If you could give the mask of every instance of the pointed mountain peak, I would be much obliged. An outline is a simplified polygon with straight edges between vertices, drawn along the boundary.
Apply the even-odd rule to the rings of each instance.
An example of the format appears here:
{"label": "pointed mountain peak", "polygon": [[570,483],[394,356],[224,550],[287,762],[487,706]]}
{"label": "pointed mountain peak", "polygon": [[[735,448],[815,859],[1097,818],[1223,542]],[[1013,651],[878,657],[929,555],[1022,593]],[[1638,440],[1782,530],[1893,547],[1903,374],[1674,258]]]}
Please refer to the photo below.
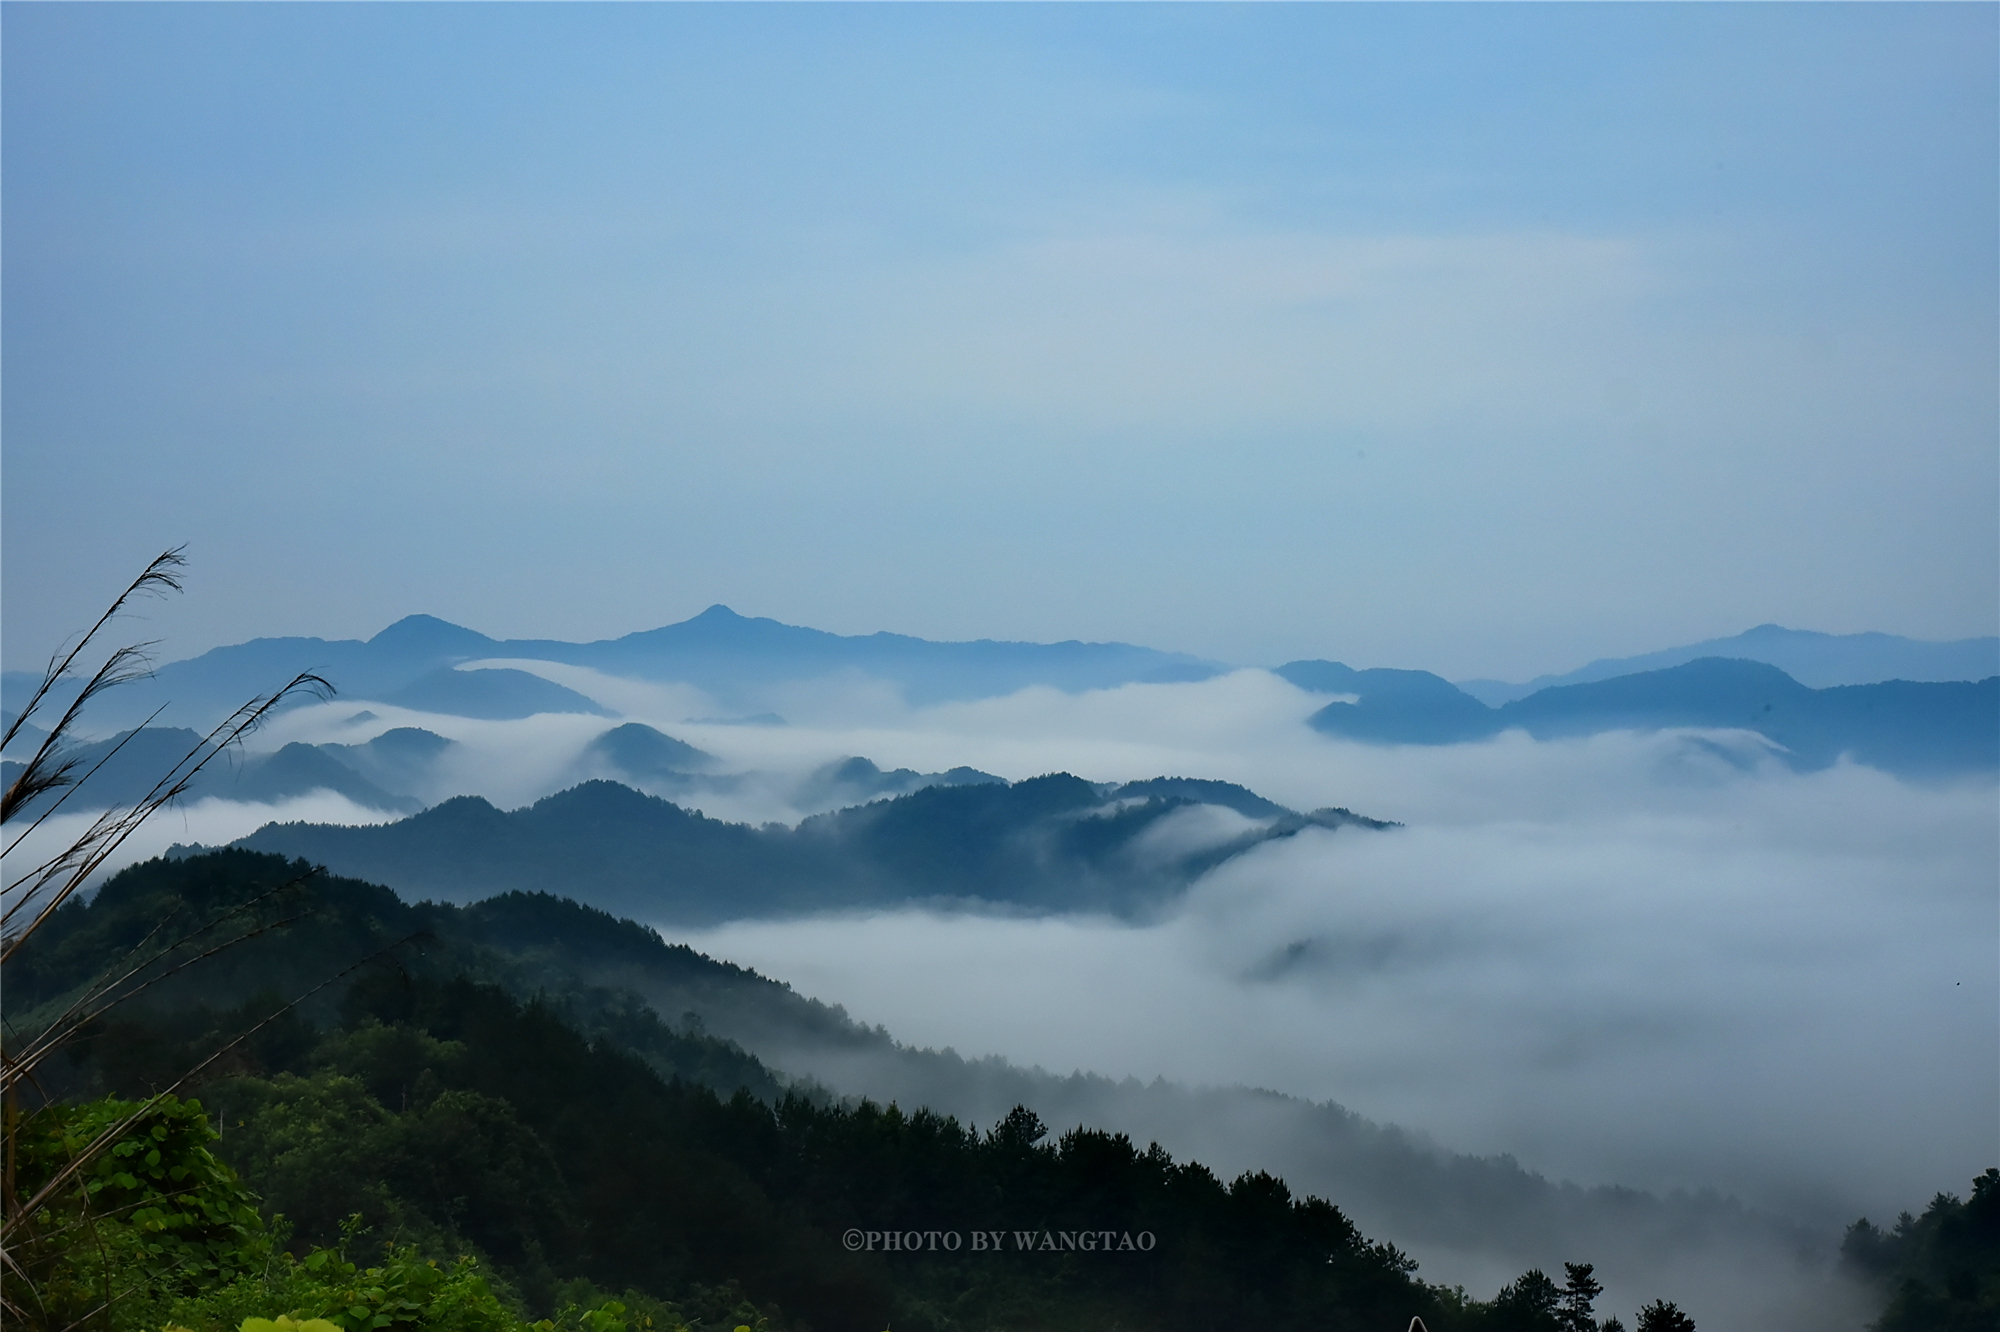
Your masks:
{"label": "pointed mountain peak", "polygon": [[494,641],[477,632],[426,614],[415,614],[399,619],[368,641],[371,646],[407,653],[426,655],[475,655],[484,653]]}

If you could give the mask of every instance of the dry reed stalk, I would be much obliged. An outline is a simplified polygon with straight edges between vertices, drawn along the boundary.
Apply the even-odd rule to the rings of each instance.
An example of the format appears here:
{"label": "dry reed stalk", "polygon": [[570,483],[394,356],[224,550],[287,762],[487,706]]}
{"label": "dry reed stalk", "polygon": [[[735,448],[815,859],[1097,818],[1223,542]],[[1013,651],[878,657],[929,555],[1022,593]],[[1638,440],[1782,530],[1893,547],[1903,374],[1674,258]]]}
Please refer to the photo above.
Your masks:
{"label": "dry reed stalk", "polygon": [[[395,948],[381,950],[313,987],[233,1039],[120,1121],[103,1130],[27,1199],[18,1198],[15,1169],[16,1135],[22,1119],[16,1097],[23,1085],[35,1085],[34,1070],[96,1020],[159,981],[218,953],[301,918],[297,915],[258,925],[254,909],[268,899],[300,887],[315,869],[227,909],[161,949],[152,945],[173,923],[170,915],[94,982],[89,983],[55,1019],[17,1040],[11,1024],[0,1021],[0,1125],[6,1141],[0,1166],[0,1266],[14,1290],[37,1296],[21,1250],[37,1213],[73,1184],[94,1159],[167,1097],[175,1094],[237,1045],[313,995]],[[207,763],[251,733],[278,706],[301,691],[327,698],[334,687],[318,675],[303,672],[275,693],[249,701],[201,738],[135,803],[106,810],[63,849],[0,885],[0,988],[6,965],[62,905],[74,897],[150,816],[185,793]],[[10,829],[2,856],[12,854],[64,804],[72,792],[137,733],[136,727],[81,776],[66,744],[88,704],[105,690],[150,674],[152,642],[115,647],[84,683],[0,798],[0,825],[16,823],[43,795],[60,790],[17,834]],[[64,681],[73,678],[83,653],[134,598],[180,590],[184,546],[157,556],[74,644],[52,656],[43,677],[19,715],[7,723],[0,747],[11,744]],[[159,971],[160,964],[211,936],[231,918],[252,911],[249,927]],[[8,1322],[40,1323],[12,1291],[0,1300],[0,1313]]]}

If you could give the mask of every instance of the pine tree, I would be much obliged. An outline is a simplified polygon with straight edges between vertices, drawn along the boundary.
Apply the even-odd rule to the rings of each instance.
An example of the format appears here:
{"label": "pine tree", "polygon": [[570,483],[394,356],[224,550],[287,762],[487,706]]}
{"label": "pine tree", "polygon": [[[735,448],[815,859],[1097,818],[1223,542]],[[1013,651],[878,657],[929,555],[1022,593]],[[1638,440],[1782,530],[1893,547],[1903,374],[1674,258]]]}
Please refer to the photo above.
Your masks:
{"label": "pine tree", "polygon": [[1639,1310],[1636,1332],[1696,1332],[1696,1325],[1692,1319],[1671,1302],[1656,1300]]}

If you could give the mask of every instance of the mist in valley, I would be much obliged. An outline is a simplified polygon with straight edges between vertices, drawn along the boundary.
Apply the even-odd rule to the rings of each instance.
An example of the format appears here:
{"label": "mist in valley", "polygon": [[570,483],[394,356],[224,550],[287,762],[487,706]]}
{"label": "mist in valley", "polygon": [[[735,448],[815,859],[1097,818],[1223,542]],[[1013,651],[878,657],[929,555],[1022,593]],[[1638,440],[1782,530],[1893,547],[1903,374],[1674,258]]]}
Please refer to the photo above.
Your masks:
{"label": "mist in valley", "polygon": [[[1004,717],[977,761],[1055,765],[1060,747],[1104,765],[1175,762],[1302,803],[1336,799],[1407,825],[1387,833],[1306,830],[1212,871],[1164,918],[1150,923],[925,911],[737,923],[683,938],[790,982],[911,1043],[1038,1067],[1217,1088],[1242,1084],[1338,1105],[1460,1153],[1507,1154],[1550,1179],[1672,1192],[1714,1190],[1762,1212],[1762,1221],[1684,1203],[1654,1230],[1606,1202],[1563,1194],[1532,1222],[1484,1202],[1410,1208],[1420,1173],[1391,1171],[1304,1105],[1212,1094],[1196,1103],[1126,1091],[1043,1093],[1053,1121],[1112,1124],[1226,1168],[1264,1166],[1336,1199],[1425,1258],[1429,1275],[1485,1288],[1511,1263],[1601,1260],[1615,1293],[1672,1283],[1722,1326],[1858,1326],[1865,1306],[1829,1267],[1833,1237],[1858,1215],[1886,1218],[1939,1190],[1958,1192],[1992,1152],[2000,1071],[1996,1026],[1996,803],[1991,781],[1921,786],[1847,763],[1813,775],[1789,772],[1754,735],[1620,734],[1542,745],[1517,735],[1471,747],[1370,749],[1270,731],[1270,742],[1203,749],[1202,691],[1255,715],[1256,681],[1135,689],[1124,698],[1046,700],[1015,698],[953,714],[962,742]],[[860,1059],[775,1047],[770,1059],[848,1092],[940,1101],[976,1118],[993,1114],[995,1098]],[[1439,1220],[1461,1208],[1483,1213],[1476,1247]],[[1158,724],[1119,731],[1152,695]]]}
{"label": "mist in valley", "polygon": [[[1919,1209],[2000,1160],[2000,744],[2000,638],[1995,7],[14,6],[5,15],[4,706],[20,709],[48,659],[159,549],[188,541],[188,595],[130,606],[96,645],[148,644],[159,669],[94,699],[70,737],[104,775],[9,826],[9,882],[150,788],[145,764],[303,669],[340,692],[288,701],[101,867],[245,842],[299,856],[363,844],[406,899],[527,888],[588,900],[761,976],[704,989],[604,967],[672,1024],[729,1038],[813,1095],[932,1106],[986,1128],[1019,1103],[1235,1173],[1268,1168],[1482,1300],[1530,1266],[1597,1263],[1606,1315],[1675,1299],[1708,1331],[1857,1332],[1877,1309],[1837,1268],[1843,1227]],[[1002,816],[869,821],[895,799],[1055,775]],[[80,687],[72,676],[5,754],[11,775]]]}
{"label": "mist in valley", "polygon": [[[913,708],[882,681],[793,682],[760,702],[785,709],[785,725],[716,722],[698,691],[557,668],[546,673],[702,751],[704,771],[659,794],[722,819],[789,823],[859,797],[827,774],[854,755],[915,775],[963,765],[1009,780],[1062,770],[1107,783],[1170,774],[1225,778],[1298,809],[1337,804],[1402,826],[1305,830],[1229,859],[1168,904],[1133,918],[1004,910],[972,903],[754,920],[662,932],[837,1007],[850,1022],[812,1030],[718,1002],[683,1011],[676,995],[651,996],[669,1021],[693,1020],[832,1094],[930,1106],[983,1125],[1027,1102],[1053,1126],[1107,1126],[1231,1174],[1265,1168],[1326,1197],[1419,1258],[1426,1276],[1486,1293],[1528,1266],[1597,1261],[1615,1309],[1671,1291],[1708,1326],[1859,1327],[1868,1304],[1833,1268],[1838,1233],[1860,1214],[1883,1220],[1969,1178],[1988,1162],[2000,1113],[1995,879],[2000,876],[2000,812],[1991,778],[1919,784],[1851,763],[1799,774],[1753,732],[1623,732],[1541,743],[1517,733],[1455,746],[1363,746],[1314,733],[1303,721],[1322,702],[1264,671],[1075,693],[1038,688],[981,700]],[[572,713],[483,722],[342,699],[283,714],[256,743],[356,743],[401,726],[443,735],[424,794],[477,793],[506,809],[608,771],[591,764],[611,720]],[[271,821],[380,822],[385,816],[324,793],[274,806],[206,799],[160,818],[126,860],[181,842],[221,844]],[[1234,837],[1257,821],[1213,805],[1190,805],[1149,828],[1134,855],[1182,853]]]}

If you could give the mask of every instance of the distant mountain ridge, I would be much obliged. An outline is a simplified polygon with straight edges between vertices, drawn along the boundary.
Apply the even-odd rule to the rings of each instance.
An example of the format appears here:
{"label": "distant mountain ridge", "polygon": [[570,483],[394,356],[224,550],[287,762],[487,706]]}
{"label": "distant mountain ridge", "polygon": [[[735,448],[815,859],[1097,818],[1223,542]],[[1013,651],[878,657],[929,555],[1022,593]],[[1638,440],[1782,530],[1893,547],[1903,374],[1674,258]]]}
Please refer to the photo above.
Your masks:
{"label": "distant mountain ridge", "polygon": [[[367,753],[368,746],[314,746],[293,742],[270,754],[246,756],[229,751],[215,758],[195,777],[183,799],[194,800],[210,797],[265,804],[328,790],[369,809],[409,813],[421,808],[423,802],[379,785],[364,763],[354,762],[337,751],[350,749]],[[79,781],[74,787],[57,789],[25,804],[24,815],[35,817],[59,801],[65,815],[132,805],[145,798],[167,774],[175,772],[197,749],[202,737],[191,729],[167,727],[146,727],[73,748]],[[0,764],[0,782],[11,783],[24,765],[8,759]]]}
{"label": "distant mountain ridge", "polygon": [[[182,800],[213,798],[268,804],[327,790],[365,808],[408,814],[461,792],[462,765],[449,761],[458,743],[423,728],[393,727],[362,743],[289,744],[274,753],[225,753],[194,777]],[[674,799],[740,790],[747,774],[720,771],[716,757],[643,723],[627,722],[601,731],[566,765],[559,764],[551,772],[548,792],[602,778]],[[39,814],[60,795],[65,812],[78,813],[134,803],[195,750],[199,736],[187,728],[147,727],[72,747],[77,783],[30,801],[26,812]],[[1002,778],[964,766],[929,774],[902,767],[885,772],[866,757],[850,756],[824,765],[798,781],[793,799],[800,810],[829,810],[910,793],[931,785],[1006,784]],[[0,779],[11,782],[24,765],[12,759],[0,761]],[[379,719],[365,711],[348,720],[355,724]],[[1191,787],[1223,786],[1175,779]]]}
{"label": "distant mountain ridge", "polygon": [[1483,739],[1514,728],[1546,740],[1618,730],[1737,729],[1757,732],[1779,746],[1793,767],[1824,768],[1843,756],[1902,775],[1932,776],[2000,769],[2000,676],[1977,681],[1899,681],[1811,689],[1764,662],[1703,657],[1672,667],[1545,689],[1493,708],[1429,672],[1356,670],[1331,661],[1293,662],[1277,673],[1303,689],[1356,696],[1331,703],[1308,719],[1322,732],[1375,743],[1446,744]]}
{"label": "distant mountain ridge", "polygon": [[1566,674],[1541,676],[1522,684],[1481,679],[1457,681],[1459,688],[1484,703],[1496,707],[1549,687],[1587,683],[1681,665],[1704,657],[1755,661],[1778,667],[1801,684],[1816,689],[1899,680],[1915,682],[1978,681],[2000,674],[2000,637],[1980,637],[1949,641],[1927,641],[1874,632],[1839,635],[1792,629],[1768,623],[1736,635],[1624,658],[1601,658]]}
{"label": "distant mountain ridge", "polygon": [[[772,691],[794,682],[846,675],[889,682],[915,704],[995,696],[1035,685],[1075,691],[1128,684],[1199,681],[1232,669],[1218,662],[1122,643],[937,642],[895,633],[847,636],[737,614],[718,604],[687,621],[586,644],[537,639],[498,640],[429,615],[407,615],[368,640],[256,639],[162,666],[155,675],[102,697],[90,714],[98,733],[137,726],[164,705],[158,724],[205,728],[249,699],[309,669],[330,678],[343,696],[444,715],[504,720],[551,712],[615,716],[575,678],[567,686],[518,666],[579,667],[613,677],[695,685],[744,720],[782,724],[771,708]],[[1375,669],[1351,674],[1368,676],[1370,717],[1344,717],[1342,734],[1401,742],[1442,743],[1483,733],[1484,709],[1505,708],[1541,691],[1670,669],[1709,657],[1765,663],[1812,690],[1903,681],[1918,684],[1978,682],[2000,675],[2000,637],[1928,642],[1877,633],[1831,635],[1766,624],[1732,637],[1590,664],[1575,671],[1519,684],[1490,680],[1447,681],[1427,671]],[[1318,692],[1354,692],[1332,684],[1346,666],[1296,662],[1277,668],[1278,675]],[[17,707],[36,680],[23,672],[4,676],[5,703]],[[1389,709],[1391,692],[1404,701]]]}
{"label": "distant mountain ridge", "polygon": [[[93,723],[129,729],[166,704],[161,723],[203,727],[305,670],[325,675],[343,696],[471,717],[523,717],[537,711],[604,712],[596,700],[514,668],[454,669],[478,661],[531,661],[589,668],[612,676],[694,684],[728,706],[763,713],[760,691],[772,685],[848,672],[895,683],[913,704],[990,697],[1038,684],[1073,691],[1134,683],[1202,680],[1226,668],[1191,656],[1120,643],[937,642],[894,633],[846,636],[739,615],[719,604],[684,622],[586,644],[546,640],[499,640],[427,615],[406,616],[368,640],[259,638],[160,666],[155,675],[107,695],[93,708]],[[7,706],[17,706],[37,680],[23,672],[8,672],[4,681]]]}
{"label": "distant mountain ridge", "polygon": [[[795,829],[724,822],[610,781],[590,781],[509,813],[477,797],[456,797],[400,822],[363,826],[269,824],[234,845],[309,860],[341,873],[382,882],[409,896],[464,903],[509,890],[549,892],[649,921],[686,925],[933,900],[972,901],[1035,911],[1109,911],[1135,916],[1162,905],[1206,870],[1265,841],[1291,836],[1307,827],[1383,829],[1393,825],[1336,808],[1300,814],[1226,783],[1167,778],[1104,788],[1065,773],[1011,783],[989,780],[940,785],[806,819]],[[1161,839],[1159,830],[1178,817],[1182,836]]]}

